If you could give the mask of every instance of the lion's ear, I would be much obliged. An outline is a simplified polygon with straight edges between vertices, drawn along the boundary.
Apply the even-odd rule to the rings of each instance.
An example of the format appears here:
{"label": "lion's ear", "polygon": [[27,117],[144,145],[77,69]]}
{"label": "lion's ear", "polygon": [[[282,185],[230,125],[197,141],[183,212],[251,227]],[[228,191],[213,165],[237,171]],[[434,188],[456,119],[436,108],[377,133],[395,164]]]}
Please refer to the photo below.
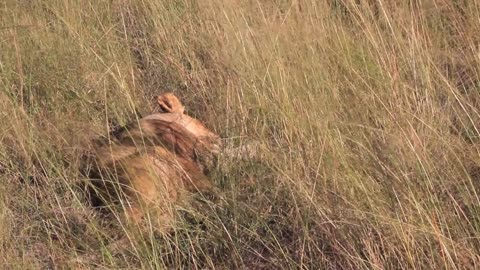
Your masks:
{"label": "lion's ear", "polygon": [[157,97],[157,101],[160,108],[161,112],[168,113],[168,112],[172,112],[172,107],[171,105],[166,98],[165,95],[161,95]]}
{"label": "lion's ear", "polygon": [[159,96],[158,95],[157,101],[159,105],[162,112],[176,113],[180,113],[183,114],[184,112],[184,107],[178,98],[172,93],[166,93]]}

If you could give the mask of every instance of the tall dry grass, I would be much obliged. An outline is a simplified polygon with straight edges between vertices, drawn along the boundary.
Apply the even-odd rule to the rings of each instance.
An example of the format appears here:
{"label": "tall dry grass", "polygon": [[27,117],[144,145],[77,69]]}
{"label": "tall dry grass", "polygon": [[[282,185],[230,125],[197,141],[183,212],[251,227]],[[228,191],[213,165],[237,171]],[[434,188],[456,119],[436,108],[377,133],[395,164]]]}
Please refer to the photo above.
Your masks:
{"label": "tall dry grass", "polygon": [[[480,5],[475,1],[302,0],[292,1],[173,0],[161,1],[29,1],[5,0],[0,5],[0,240],[1,268],[115,268],[380,269],[475,269],[479,267],[480,117],[479,51]],[[151,97],[168,89],[183,98],[190,113],[205,122],[233,146],[258,141],[257,157],[246,161],[224,156],[212,175],[220,199],[196,195],[193,204],[178,211],[184,221],[174,233],[166,235],[136,233],[114,219],[105,219],[88,205],[80,184],[86,180],[79,172],[81,158],[91,147],[91,140],[106,135],[113,126],[127,123],[151,111]]]}

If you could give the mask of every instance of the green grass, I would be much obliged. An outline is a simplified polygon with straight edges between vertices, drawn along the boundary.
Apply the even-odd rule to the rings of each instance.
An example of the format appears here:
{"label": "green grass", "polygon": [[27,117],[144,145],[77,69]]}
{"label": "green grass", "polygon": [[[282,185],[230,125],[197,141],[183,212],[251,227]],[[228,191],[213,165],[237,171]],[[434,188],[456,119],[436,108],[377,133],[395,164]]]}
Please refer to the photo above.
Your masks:
{"label": "green grass", "polygon": [[[50,267],[88,269],[136,268],[227,269],[474,269],[480,267],[480,199],[480,50],[480,5],[474,1],[363,1],[347,0],[315,1],[148,0],[138,1],[25,1],[7,0],[0,3],[0,253],[0,269],[44,269]],[[256,159],[241,161],[223,156],[211,176],[218,189],[218,199],[196,194],[193,204],[178,211],[183,221],[172,235],[140,234],[114,219],[105,219],[89,206],[81,188],[80,158],[91,149],[93,139],[106,135],[111,127],[134,121],[138,114],[145,115],[153,110],[152,96],[171,90],[182,98],[189,114],[200,119],[233,145],[260,142]]]}

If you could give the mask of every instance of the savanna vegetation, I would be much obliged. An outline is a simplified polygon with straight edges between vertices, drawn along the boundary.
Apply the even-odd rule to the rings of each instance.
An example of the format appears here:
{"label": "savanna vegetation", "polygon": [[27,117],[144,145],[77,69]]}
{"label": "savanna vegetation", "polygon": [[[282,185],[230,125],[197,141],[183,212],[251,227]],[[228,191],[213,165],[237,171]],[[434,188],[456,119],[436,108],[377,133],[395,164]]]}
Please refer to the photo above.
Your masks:
{"label": "savanna vegetation", "polygon": [[[480,34],[480,2],[464,0],[271,0],[265,1],[201,0],[118,0],[81,1],[77,0],[1,0],[0,13],[0,269],[157,269],[168,268],[191,269],[478,269],[480,265]],[[138,232],[111,215],[107,218],[89,205],[83,186],[88,180],[81,171],[83,157],[93,149],[92,140],[108,137],[109,132],[153,111],[152,97],[168,90],[181,97],[189,114],[196,117],[221,136],[225,145],[255,144],[255,157],[220,156],[210,178],[216,187],[215,194],[193,194],[191,203],[176,209],[181,222],[173,233]]]}

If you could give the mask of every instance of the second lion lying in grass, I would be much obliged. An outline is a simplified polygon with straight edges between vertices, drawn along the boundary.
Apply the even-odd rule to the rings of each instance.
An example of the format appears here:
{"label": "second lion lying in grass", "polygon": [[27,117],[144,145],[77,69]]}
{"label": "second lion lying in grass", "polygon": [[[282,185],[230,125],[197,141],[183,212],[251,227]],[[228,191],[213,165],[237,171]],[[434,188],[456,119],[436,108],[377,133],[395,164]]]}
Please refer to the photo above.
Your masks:
{"label": "second lion lying in grass", "polygon": [[137,124],[120,132],[112,142],[102,144],[95,150],[93,172],[97,176],[92,179],[96,197],[105,203],[114,203],[121,205],[125,209],[127,220],[139,223],[147,219],[163,232],[172,227],[174,220],[174,206],[181,202],[186,192],[199,191],[211,189],[211,185],[207,178],[207,173],[220,149],[220,140],[218,136],[206,128],[200,121],[184,114],[184,108],[178,98],[172,94],[168,93],[158,97],[158,103],[161,112],[149,115],[139,120]]}

